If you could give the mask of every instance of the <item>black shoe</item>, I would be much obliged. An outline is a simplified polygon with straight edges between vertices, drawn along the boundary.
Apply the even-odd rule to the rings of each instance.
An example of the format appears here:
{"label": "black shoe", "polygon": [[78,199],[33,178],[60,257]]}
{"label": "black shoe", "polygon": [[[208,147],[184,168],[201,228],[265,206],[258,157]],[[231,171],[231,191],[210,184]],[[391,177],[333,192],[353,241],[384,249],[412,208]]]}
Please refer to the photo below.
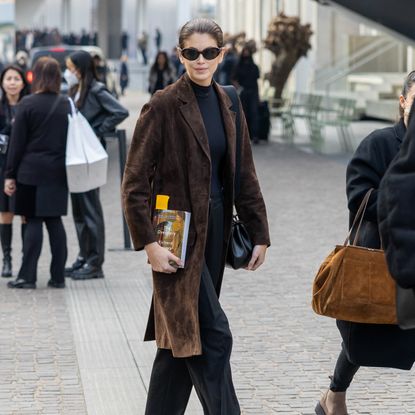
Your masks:
{"label": "black shoe", "polygon": [[86,263],[83,267],[72,273],[71,278],[74,280],[82,280],[100,278],[104,278],[103,270],[99,267],[95,267],[90,265],[91,264]]}
{"label": "black shoe", "polygon": [[55,288],[65,288],[65,281],[61,282],[53,281],[55,280],[50,279],[47,284],[48,287]]}
{"label": "black shoe", "polygon": [[27,281],[22,278],[19,278],[13,281],[9,281],[7,284],[8,288],[12,288],[31,289],[35,289],[36,287],[36,283],[30,282]]}
{"label": "black shoe", "polygon": [[72,277],[73,272],[74,272],[80,269],[84,266],[85,262],[85,260],[78,257],[71,267],[65,268],[65,277]]}

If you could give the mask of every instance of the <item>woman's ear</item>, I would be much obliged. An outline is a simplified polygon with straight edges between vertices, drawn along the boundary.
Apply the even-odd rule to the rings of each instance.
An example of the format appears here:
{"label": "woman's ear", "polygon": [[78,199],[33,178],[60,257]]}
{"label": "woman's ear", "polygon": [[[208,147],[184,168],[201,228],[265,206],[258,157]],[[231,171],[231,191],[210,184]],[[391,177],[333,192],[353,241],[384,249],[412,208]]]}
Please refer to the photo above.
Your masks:
{"label": "woman's ear", "polygon": [[402,95],[400,95],[399,98],[399,102],[402,109],[405,109],[406,100],[404,96]]}

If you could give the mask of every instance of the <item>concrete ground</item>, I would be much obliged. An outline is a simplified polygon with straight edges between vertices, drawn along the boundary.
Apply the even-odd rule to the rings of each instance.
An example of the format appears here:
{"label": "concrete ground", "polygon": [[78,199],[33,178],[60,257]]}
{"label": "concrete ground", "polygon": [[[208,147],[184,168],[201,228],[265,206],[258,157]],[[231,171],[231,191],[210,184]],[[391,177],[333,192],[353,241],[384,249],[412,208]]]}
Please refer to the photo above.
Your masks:
{"label": "concrete ground", "polygon": [[[310,306],[312,281],[320,263],[336,243],[343,240],[347,231],[347,216],[345,192],[345,169],[349,155],[335,154],[338,147],[336,131],[327,131],[327,155],[314,154],[307,145],[306,131],[300,124],[295,145],[285,144],[279,134],[279,124],[275,123],[271,142],[253,147],[257,170],[268,210],[272,244],[268,251],[266,263],[255,273],[243,271],[226,271],[221,302],[229,318],[234,337],[232,364],[235,386],[244,414],[312,414],[317,400],[328,385],[340,344],[340,337],[333,320],[315,315]],[[0,415],[140,415],[144,413],[146,394],[155,348],[154,343],[142,343],[151,295],[151,277],[144,253],[123,250],[118,157],[116,142],[109,142],[110,166],[108,182],[101,190],[106,223],[106,248],[105,279],[93,281],[68,281],[66,290],[46,289],[50,256],[46,231],[38,276],[38,288],[34,290],[7,290],[5,278],[0,281]],[[414,390],[415,380],[411,373],[389,369],[362,368],[357,374],[348,394],[349,414],[415,414]],[[124,124],[130,138],[139,110],[148,97],[143,94],[128,91],[122,102],[130,109],[130,117]],[[65,219],[69,250],[69,262],[77,255],[77,243],[72,219],[69,214]],[[356,143],[370,131],[385,124],[360,122],[352,125]],[[13,248],[15,275],[19,267],[21,246],[18,220],[15,220]],[[191,415],[202,414],[198,400],[193,396],[186,413]]]}

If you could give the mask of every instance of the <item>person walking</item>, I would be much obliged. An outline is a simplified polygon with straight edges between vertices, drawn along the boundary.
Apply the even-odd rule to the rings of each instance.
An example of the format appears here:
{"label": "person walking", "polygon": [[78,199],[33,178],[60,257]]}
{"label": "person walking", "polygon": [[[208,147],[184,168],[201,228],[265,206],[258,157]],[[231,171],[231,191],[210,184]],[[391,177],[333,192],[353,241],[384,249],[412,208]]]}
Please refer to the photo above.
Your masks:
{"label": "person walking", "polygon": [[137,41],[137,45],[141,52],[144,65],[147,66],[148,62],[147,56],[148,40],[149,37],[146,31],[143,31],[141,35],[138,39]]}
{"label": "person walking", "polygon": [[[128,155],[122,187],[124,209],[135,250],[145,250],[153,273],[153,298],[145,340],[156,340],[158,348],[151,373],[145,415],[167,414],[175,415],[184,414],[193,385],[206,415],[237,415],[241,413],[232,380],[230,362],[232,336],[227,318],[219,302],[219,298],[232,219],[235,169],[236,141],[235,113],[231,109],[232,101],[217,83],[212,81],[213,75],[223,58],[223,34],[221,28],[212,20],[202,18],[189,21],[180,30],[178,52],[187,72],[172,85],[156,93],[142,109]],[[240,126],[240,191],[235,203],[240,218],[246,226],[255,247],[247,268],[253,272],[264,262],[266,250],[270,243],[265,205],[256,176],[245,118],[241,109]],[[185,266],[178,258],[157,243],[151,219],[154,211],[154,200],[158,194],[169,195],[169,208],[191,212],[191,218]]]}
{"label": "person walking", "polygon": [[121,57],[120,74],[120,81],[121,95],[125,95],[124,94],[129,82],[129,75],[127,61],[128,63],[128,58],[125,54]]}
{"label": "person walking", "polygon": [[[102,83],[98,82],[93,59],[89,53],[81,50],[71,53],[66,62],[67,69],[64,75],[69,87],[69,95],[74,99],[76,107],[88,121],[101,141],[106,133],[114,132],[116,126],[128,116],[128,112],[111,94]],[[104,219],[99,194],[99,188],[82,193],[71,193],[72,210],[79,246],[78,256],[71,266],[65,269],[65,275],[75,280],[81,280],[104,277],[102,266],[104,262],[105,238]]]}
{"label": "person walking", "polygon": [[254,63],[251,50],[245,46],[241,52],[239,60],[234,69],[233,80],[240,93],[240,97],[247,121],[251,140],[255,143],[259,142],[258,135],[258,112],[259,100],[258,81],[260,74],[258,66]]}
{"label": "person walking", "polygon": [[45,222],[49,235],[52,257],[50,268],[51,277],[48,282],[48,287],[65,288],[64,269],[67,253],[66,236],[61,217],[67,213],[68,192],[66,179],[65,158],[69,108],[67,100],[60,96],[61,72],[59,63],[51,57],[42,57],[36,63],[33,69],[34,80],[32,86],[33,94],[22,99],[17,108],[10,141],[5,173],[4,191],[9,196],[15,195],[15,213],[24,216],[27,222],[23,243],[23,257],[21,266],[16,280],[7,282],[8,288],[36,288],[37,276],[37,265],[42,247],[43,232],[42,227]]}
{"label": "person walking", "polygon": [[162,34],[159,28],[156,28],[155,31],[155,38],[156,50],[159,51],[160,51],[162,42]]}
{"label": "person walking", "polygon": [[[337,320],[337,326],[343,339],[342,346],[334,371],[329,388],[317,404],[315,411],[317,415],[347,415],[346,392],[360,366],[386,367],[410,370],[415,360],[415,330],[401,330],[398,325],[366,324]],[[346,175],[347,181],[346,187],[348,202],[350,227],[367,190],[373,188],[361,226],[357,245],[375,249],[381,249],[377,216],[379,186],[382,179],[392,161],[398,153],[405,136],[408,123],[409,112],[415,95],[415,70],[406,77],[399,100],[400,120],[394,126],[374,131],[361,142],[349,162]],[[350,239],[355,239],[353,234]]]}
{"label": "person walking", "polygon": [[[20,100],[29,93],[29,86],[25,78],[23,71],[17,65],[9,65],[1,72],[0,79],[1,96],[0,101],[0,179],[3,188],[4,180],[4,173],[7,156],[7,151],[17,106]],[[4,193],[4,191],[0,191],[0,234],[1,246],[3,254],[3,262],[1,274],[2,277],[12,277],[12,259],[11,255],[12,249],[12,224],[14,216],[14,200]],[[22,217],[21,234],[23,239],[25,227],[24,219]]]}
{"label": "person walking", "polygon": [[166,86],[172,84],[175,80],[175,73],[170,63],[167,53],[164,51],[159,51],[157,54],[154,62],[150,69],[149,78],[149,82],[148,93],[154,94],[156,91],[164,89]]}

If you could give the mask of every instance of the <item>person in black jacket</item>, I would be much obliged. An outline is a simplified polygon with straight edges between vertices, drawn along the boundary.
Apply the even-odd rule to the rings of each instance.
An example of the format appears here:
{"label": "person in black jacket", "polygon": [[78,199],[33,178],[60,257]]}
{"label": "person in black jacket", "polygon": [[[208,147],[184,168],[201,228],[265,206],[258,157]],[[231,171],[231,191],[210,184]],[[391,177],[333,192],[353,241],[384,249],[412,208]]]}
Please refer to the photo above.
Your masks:
{"label": "person in black jacket", "polygon": [[149,76],[149,81],[148,92],[153,95],[156,91],[164,89],[168,85],[172,84],[175,80],[175,71],[171,65],[166,51],[159,51],[157,54],[154,62],[150,69]]}
{"label": "person in black jacket", "polygon": [[65,287],[64,270],[67,255],[66,236],[61,217],[67,213],[68,192],[67,188],[65,163],[66,140],[68,124],[68,102],[59,95],[61,79],[60,65],[54,58],[42,57],[36,63],[33,70],[34,80],[32,87],[34,94],[22,99],[17,110],[10,140],[5,173],[4,192],[11,197],[15,193],[15,213],[26,217],[27,225],[24,235],[22,264],[16,280],[8,282],[8,288],[36,288],[37,272],[37,265],[42,246],[42,227],[45,222],[49,235],[52,257],[50,269],[51,277],[48,283],[48,287],[61,288]]}
{"label": "person in black jacket", "polygon": [[[342,348],[335,367],[330,386],[317,405],[316,410],[317,415],[347,415],[346,391],[360,366],[386,367],[410,370],[415,360],[415,330],[402,330],[396,325],[364,324],[337,320],[337,325],[343,340]],[[381,248],[378,225],[377,207],[378,203],[379,185],[390,164],[398,153],[406,132],[409,112],[415,95],[415,70],[406,77],[400,99],[400,121],[393,126],[374,131],[361,142],[350,161],[347,168],[347,182],[346,186],[351,225],[360,204],[369,189],[374,189],[370,197],[358,238],[357,245],[377,249]],[[353,234],[351,240],[355,239]]]}
{"label": "person in black jacket", "polygon": [[254,63],[251,51],[248,47],[244,47],[241,52],[239,60],[235,67],[233,76],[233,80],[238,90],[240,90],[240,97],[245,115],[249,130],[251,140],[255,143],[259,142],[258,135],[258,112],[259,100],[258,81],[260,74],[258,66]]}
{"label": "person in black jacket", "polygon": [[[0,106],[0,180],[3,187],[4,179],[4,171],[7,155],[7,150],[8,146],[7,142],[10,138],[13,123],[18,103],[23,97],[29,93],[29,88],[24,74],[18,66],[14,65],[10,65],[3,70],[0,76],[0,87],[1,91]],[[12,260],[11,256],[12,244],[12,224],[14,216],[13,209],[14,200],[5,194],[4,191],[0,191],[0,237],[3,254],[3,265],[1,273],[2,277],[12,277]],[[26,226],[22,218],[21,232],[23,237],[24,230]]]}
{"label": "person in black jacket", "polygon": [[[87,51],[78,51],[71,54],[66,63],[67,67],[65,77],[70,88],[69,94],[74,100],[76,106],[90,124],[101,141],[104,135],[114,131],[116,126],[128,116],[128,112],[110,93],[102,83],[98,83],[93,59]],[[72,266],[65,270],[66,275],[75,280],[81,280],[95,278],[103,278],[102,266],[104,261],[105,239],[104,219],[99,194],[99,188],[82,193],[71,193],[73,215],[80,249],[77,257]]]}

